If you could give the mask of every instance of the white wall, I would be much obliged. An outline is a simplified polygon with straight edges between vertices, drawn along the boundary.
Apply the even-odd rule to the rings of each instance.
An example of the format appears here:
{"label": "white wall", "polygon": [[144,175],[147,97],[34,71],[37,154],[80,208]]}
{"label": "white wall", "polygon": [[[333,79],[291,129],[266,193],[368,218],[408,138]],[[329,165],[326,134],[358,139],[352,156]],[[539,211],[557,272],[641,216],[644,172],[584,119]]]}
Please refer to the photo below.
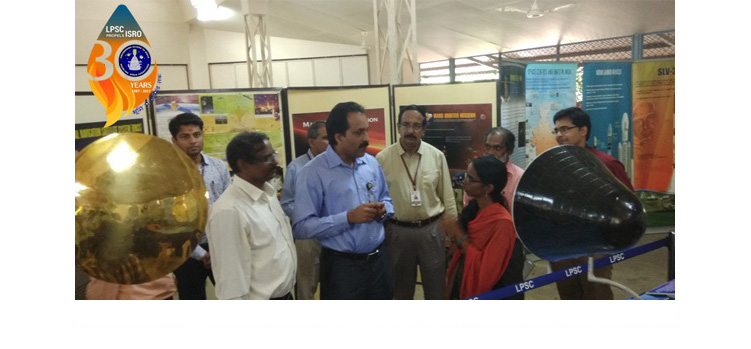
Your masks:
{"label": "white wall", "polygon": [[[244,33],[205,29],[188,24],[176,0],[76,0],[75,37],[75,65],[86,65],[94,42],[117,6],[124,3],[136,19],[153,49],[153,55],[159,64],[178,64],[186,66],[167,68],[162,72],[171,72],[174,76],[163,76],[162,90],[219,88],[211,83],[217,79],[211,76],[209,63],[242,62],[246,60]],[[357,45],[346,45],[275,37],[271,37],[271,60],[284,60],[306,58],[312,59],[304,63],[291,61],[273,63],[275,86],[328,86],[368,84],[367,62],[364,72],[356,72],[362,65],[361,58],[341,58],[342,62],[326,61],[311,62],[317,57],[360,55],[369,53]],[[247,67],[233,67],[235,82],[223,82],[226,86],[246,87]],[[75,91],[89,91],[85,67],[76,66]],[[337,63],[341,67],[337,77],[326,74],[334,71]],[[300,73],[301,66],[310,66],[309,70]]]}
{"label": "white wall", "polygon": [[[349,45],[302,40],[283,38],[270,36],[271,56],[272,60],[277,60],[303,58],[354,55],[367,54],[367,51],[356,45]],[[243,33],[204,29],[206,44],[206,53],[208,63],[214,63],[246,61],[245,44],[245,34]]]}

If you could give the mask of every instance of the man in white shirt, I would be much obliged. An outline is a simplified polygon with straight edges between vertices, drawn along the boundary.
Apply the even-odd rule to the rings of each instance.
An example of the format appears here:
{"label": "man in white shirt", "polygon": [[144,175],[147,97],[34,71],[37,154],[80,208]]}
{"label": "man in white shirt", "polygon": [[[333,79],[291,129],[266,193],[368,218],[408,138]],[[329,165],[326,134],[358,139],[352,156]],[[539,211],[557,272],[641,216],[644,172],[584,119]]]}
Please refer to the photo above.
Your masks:
{"label": "man in white shirt", "polygon": [[227,146],[227,160],[235,174],[232,183],[210,209],[206,230],[211,250],[212,266],[216,281],[216,295],[218,299],[291,299],[291,291],[295,282],[297,258],[290,224],[277,198],[275,189],[267,181],[273,178],[278,164],[278,155],[265,134],[258,132],[242,132],[234,137]]}

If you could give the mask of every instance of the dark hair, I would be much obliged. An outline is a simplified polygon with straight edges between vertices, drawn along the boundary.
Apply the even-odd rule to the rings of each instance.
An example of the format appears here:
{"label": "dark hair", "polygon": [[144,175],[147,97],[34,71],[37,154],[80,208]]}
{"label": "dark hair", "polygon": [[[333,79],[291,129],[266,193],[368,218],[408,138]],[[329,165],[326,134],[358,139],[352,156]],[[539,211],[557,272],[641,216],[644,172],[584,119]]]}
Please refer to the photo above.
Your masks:
{"label": "dark hair", "polygon": [[348,113],[364,113],[364,107],[355,102],[340,102],[331,111],[326,121],[327,136],[330,144],[333,147],[337,145],[335,137],[336,134],[341,134],[345,135],[349,127],[347,117]]}
{"label": "dark hair", "polygon": [[573,124],[578,127],[587,127],[587,132],[585,140],[589,139],[591,128],[591,123],[589,115],[581,109],[577,107],[571,107],[559,111],[554,115],[553,122],[566,118],[570,119]]}
{"label": "dark hair", "polygon": [[326,122],[324,121],[316,121],[310,125],[307,132],[307,138],[312,139],[316,139],[319,135],[320,128],[326,126]]}
{"label": "dark hair", "polygon": [[241,159],[251,164],[255,162],[257,157],[257,153],[263,149],[264,145],[264,141],[269,139],[267,135],[261,132],[241,132],[232,139],[227,146],[226,151],[227,161],[232,169],[233,173],[239,173],[239,168],[236,162]]}
{"label": "dark hair", "polygon": [[422,124],[423,128],[426,125],[427,121],[427,111],[425,107],[423,106],[418,106],[413,104],[402,108],[399,113],[398,116],[398,123],[401,124],[402,120],[402,116],[405,112],[410,110],[414,110],[418,112],[422,115]]}
{"label": "dark hair", "polygon": [[[473,160],[472,164],[478,175],[480,181],[485,185],[493,184],[494,188],[490,195],[492,201],[499,203],[507,209],[509,209],[508,204],[506,203],[502,193],[507,181],[507,171],[506,166],[502,161],[491,155],[486,155]],[[460,218],[461,223],[466,232],[468,228],[468,223],[474,219],[479,212],[479,205],[474,197],[462,211]]]}
{"label": "dark hair", "polygon": [[168,127],[173,138],[176,138],[180,130],[181,126],[186,125],[196,125],[202,130],[203,126],[203,122],[199,116],[195,114],[191,113],[182,113],[170,119]]}
{"label": "dark hair", "polygon": [[485,142],[487,142],[487,138],[492,134],[498,134],[502,136],[505,148],[507,152],[512,153],[515,147],[515,141],[516,143],[515,135],[509,130],[505,128],[501,127],[495,127],[488,132],[485,137]]}

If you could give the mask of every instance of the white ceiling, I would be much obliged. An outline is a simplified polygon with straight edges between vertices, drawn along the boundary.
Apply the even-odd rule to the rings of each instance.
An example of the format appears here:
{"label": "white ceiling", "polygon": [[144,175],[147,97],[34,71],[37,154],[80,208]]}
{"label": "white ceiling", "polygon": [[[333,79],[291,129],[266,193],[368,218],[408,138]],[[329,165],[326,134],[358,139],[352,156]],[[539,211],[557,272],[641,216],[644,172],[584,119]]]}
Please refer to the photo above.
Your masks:
{"label": "white ceiling", "polygon": [[[449,57],[461,57],[554,45],[558,43],[569,43],[675,29],[675,0],[573,0],[569,1],[537,0],[538,6],[542,10],[570,4],[574,5],[538,18],[527,18],[524,13],[510,12],[501,12],[496,9],[505,5],[520,8],[531,8],[533,0],[416,0],[418,61],[423,62],[445,59]],[[357,45],[363,41],[362,31],[368,31],[367,44],[373,47],[373,0],[269,0],[268,27],[269,36]],[[236,10],[237,14],[225,21],[200,22],[190,18],[189,23],[208,28],[240,32],[244,32],[243,20],[241,14],[241,0],[217,0],[220,5]],[[189,6],[190,0],[179,0],[181,6]]]}

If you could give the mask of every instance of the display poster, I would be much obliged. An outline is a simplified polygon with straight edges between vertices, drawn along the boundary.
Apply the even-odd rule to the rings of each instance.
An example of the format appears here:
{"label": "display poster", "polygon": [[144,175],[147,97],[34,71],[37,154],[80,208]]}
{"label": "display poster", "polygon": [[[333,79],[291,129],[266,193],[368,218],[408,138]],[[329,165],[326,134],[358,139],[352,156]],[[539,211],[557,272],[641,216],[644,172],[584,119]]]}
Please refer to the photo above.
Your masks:
{"label": "display poster", "polygon": [[176,115],[187,112],[199,115],[203,121],[204,141],[203,153],[226,161],[226,147],[230,140],[237,134],[244,131],[258,131],[266,134],[275,150],[279,153],[279,165],[286,165],[280,105],[279,91],[257,92],[247,92],[215,93],[194,93],[157,95],[154,106],[156,114],[157,126],[157,135],[162,138],[171,141],[171,135],[168,128],[169,120]]}
{"label": "display poster", "polygon": [[576,106],[576,79],[577,63],[552,63],[548,64],[536,63],[527,65],[525,73],[526,123],[526,154],[527,162],[524,167],[530,163],[541,153],[553,147],[558,145],[552,132],[554,127],[553,118],[556,112],[563,109]]}
{"label": "display poster", "polygon": [[113,133],[145,133],[143,119],[121,119],[105,129],[106,122],[79,123],[75,125],[75,150],[80,151],[85,147],[96,140]]}
{"label": "display poster", "polygon": [[[311,124],[317,121],[326,121],[330,112],[328,111],[323,112],[300,113],[292,114],[292,127],[294,131],[294,139],[293,137],[294,149],[293,158],[300,156],[307,152],[309,148],[307,138],[308,129]],[[385,134],[386,130],[385,123],[385,111],[382,107],[377,109],[366,109],[365,114],[368,120],[368,130],[369,144],[366,151],[369,154],[374,156],[379,152],[385,148],[386,140]]]}
{"label": "display poster", "polygon": [[675,115],[675,60],[667,61],[639,62],[633,64],[633,141],[634,175],[633,180],[635,189],[666,193],[674,193],[674,161],[675,145],[674,141],[675,129],[674,125]]}
{"label": "display poster", "polygon": [[632,123],[631,106],[631,62],[594,62],[584,64],[583,75],[583,109],[588,113],[592,124],[587,144],[609,154],[620,161],[624,166],[628,176],[633,182],[632,149],[632,136],[631,127]]}
{"label": "display poster", "polygon": [[511,162],[522,167],[525,165],[525,153],[524,149],[526,112],[525,89],[525,71],[526,63],[504,61],[501,66],[500,77],[500,94],[501,126],[511,131],[515,135],[517,140],[520,144],[514,150],[510,157]]}
{"label": "display poster", "polygon": [[289,122],[290,156],[290,161],[296,157],[303,154],[308,150],[307,135],[308,126],[315,121],[327,119],[330,112],[338,103],[350,101],[356,102],[363,106],[369,123],[368,133],[369,139],[368,154],[375,155],[391,143],[390,99],[390,89],[388,85],[378,86],[337,88],[288,88],[287,93],[287,117]]}
{"label": "display poster", "polygon": [[[452,174],[459,172],[463,173],[472,160],[484,154],[484,136],[492,126],[492,110],[493,106],[490,102],[482,104],[445,104],[423,105],[427,108],[428,120],[423,140],[442,151],[446,157],[449,169]],[[407,106],[398,106],[400,111]]]}

